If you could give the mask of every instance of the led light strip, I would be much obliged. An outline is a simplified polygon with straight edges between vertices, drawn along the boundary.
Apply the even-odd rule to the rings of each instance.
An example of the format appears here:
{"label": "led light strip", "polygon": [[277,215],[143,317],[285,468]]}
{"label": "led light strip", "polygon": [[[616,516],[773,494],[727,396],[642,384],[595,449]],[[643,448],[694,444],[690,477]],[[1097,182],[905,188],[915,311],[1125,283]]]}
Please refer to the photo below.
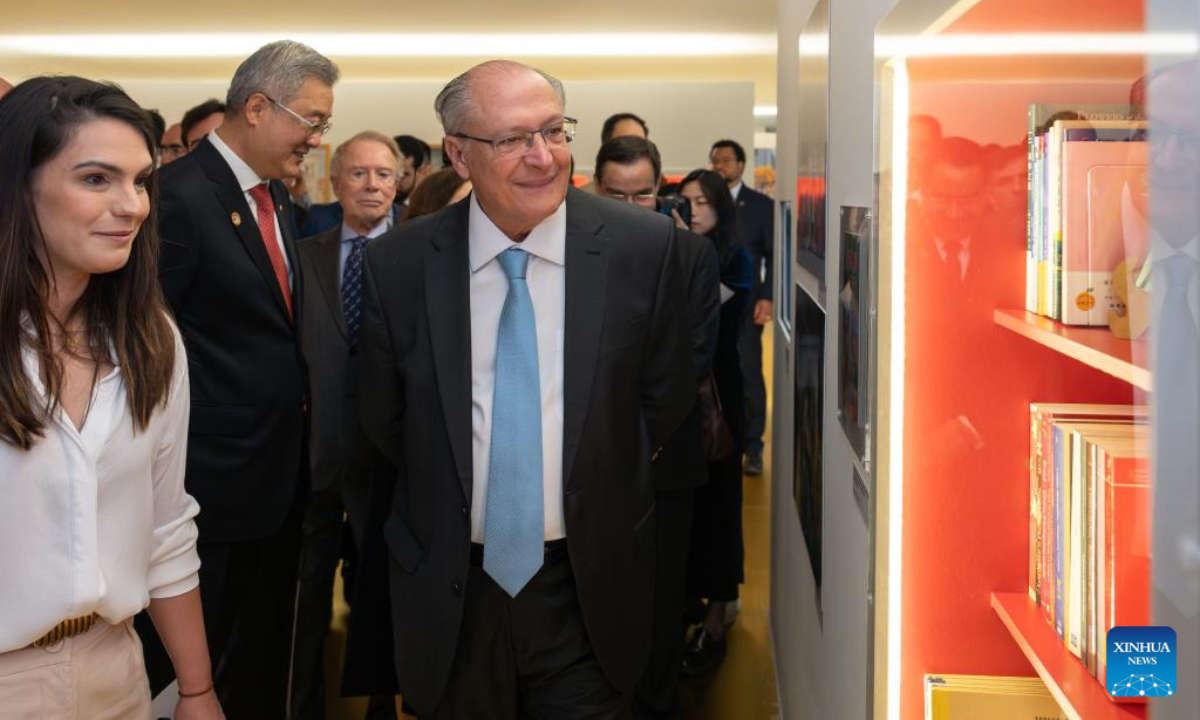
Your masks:
{"label": "led light strip", "polygon": [[778,42],[775,34],[701,33],[570,33],[566,34],[450,33],[279,33],[188,33],[0,35],[0,54],[105,58],[200,58],[244,57],[266,43],[285,38],[302,42],[333,57],[624,57],[775,56]]}
{"label": "led light strip", "polygon": [[[999,33],[991,34],[944,33],[935,35],[878,35],[875,39],[875,56],[881,58],[900,57],[973,57],[1047,55],[1190,55],[1200,51],[1200,38],[1191,33]],[[809,35],[800,37],[798,48],[801,56],[824,57],[830,52],[828,35]]]}

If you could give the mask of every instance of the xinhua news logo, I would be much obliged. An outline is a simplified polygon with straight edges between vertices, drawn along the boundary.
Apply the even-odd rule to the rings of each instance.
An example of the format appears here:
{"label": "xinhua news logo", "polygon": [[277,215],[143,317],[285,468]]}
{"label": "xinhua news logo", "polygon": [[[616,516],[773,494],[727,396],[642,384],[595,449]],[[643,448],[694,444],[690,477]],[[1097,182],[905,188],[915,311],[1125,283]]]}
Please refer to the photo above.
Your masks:
{"label": "xinhua news logo", "polygon": [[1168,627],[1114,627],[1107,633],[1106,674],[1108,692],[1115,697],[1168,697],[1174,695],[1176,688],[1176,660],[1177,640],[1175,631]]}

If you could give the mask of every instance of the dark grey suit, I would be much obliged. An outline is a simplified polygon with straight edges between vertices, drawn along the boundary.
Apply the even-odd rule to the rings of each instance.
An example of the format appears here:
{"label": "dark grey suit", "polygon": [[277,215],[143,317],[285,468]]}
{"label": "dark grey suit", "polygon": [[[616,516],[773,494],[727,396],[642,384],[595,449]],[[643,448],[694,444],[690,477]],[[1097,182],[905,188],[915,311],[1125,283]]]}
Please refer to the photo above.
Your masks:
{"label": "dark grey suit", "polygon": [[[678,713],[676,689],[683,651],[682,620],[686,598],[685,585],[695,488],[707,482],[708,474],[701,437],[701,416],[697,405],[669,441],[654,464],[656,487],[656,512],[658,525],[654,628],[651,655],[636,690],[635,716],[639,718],[676,717]],[[703,236],[682,229],[678,234],[678,251],[683,276],[686,280],[695,373],[698,382],[711,372],[717,343],[720,308],[719,282],[719,262],[713,242]]]}
{"label": "dark grey suit", "polygon": [[[331,619],[331,599],[338,562],[342,559],[343,517],[348,520],[356,548],[361,548],[369,503],[370,473],[383,471],[381,457],[364,435],[358,415],[357,380],[358,354],[350,339],[342,307],[340,267],[341,224],[333,229],[297,242],[300,271],[309,294],[304,313],[300,318],[302,352],[309,370],[311,391],[310,458],[313,491],[305,511],[296,621],[292,698],[293,717],[299,720],[325,717],[324,642]],[[380,717],[395,717],[391,682],[373,691],[387,696],[376,704],[388,711]],[[359,694],[363,684],[353,683]],[[376,662],[390,662],[386,656]]]}
{"label": "dark grey suit", "polygon": [[[668,219],[571,189],[566,199],[563,475],[563,502],[569,554],[569,576],[595,660],[615,691],[630,692],[644,665],[650,645],[656,538],[652,458],[679,426],[695,401],[695,380],[674,227]],[[483,574],[470,572],[470,511],[472,500],[471,346],[468,241],[468,200],[389,232],[369,247],[365,275],[361,409],[367,433],[398,467],[392,509],[382,532],[390,552],[390,588],[397,677],[404,699],[423,716],[440,706],[458,653],[477,639],[459,631],[472,620],[464,608]]]}

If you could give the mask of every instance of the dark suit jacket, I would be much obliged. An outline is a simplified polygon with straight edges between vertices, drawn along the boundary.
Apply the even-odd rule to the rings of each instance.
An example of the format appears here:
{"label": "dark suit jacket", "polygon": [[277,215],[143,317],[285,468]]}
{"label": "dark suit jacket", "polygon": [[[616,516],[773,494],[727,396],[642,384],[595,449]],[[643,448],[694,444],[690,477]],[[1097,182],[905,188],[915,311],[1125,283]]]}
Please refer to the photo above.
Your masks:
{"label": "dark suit jacket", "polygon": [[[686,282],[694,366],[698,382],[707,377],[712,369],[717,340],[721,305],[719,291],[719,262],[713,242],[704,236],[685,230],[679,230],[677,247],[683,276]],[[666,445],[653,465],[657,490],[674,490],[700,486],[708,481],[708,471],[703,452],[701,412],[697,404]]]}
{"label": "dark suit jacket", "polygon": [[[687,308],[678,265],[676,230],[668,219],[571,189],[567,196],[564,368],[563,500],[570,560],[588,636],[602,669],[614,687],[628,692],[639,676],[649,651],[655,554],[653,456],[688,413],[695,399],[695,379],[687,330]],[[366,255],[360,408],[368,435],[398,468],[392,510],[382,531],[390,552],[390,588],[397,677],[402,695],[422,715],[434,711],[443,694],[458,644],[468,574],[472,493],[471,354],[468,237],[469,199],[401,226],[371,244]]]}
{"label": "dark suit jacket", "polygon": [[[773,294],[773,279],[774,207],[774,201],[769,197],[752,189],[744,183],[736,199],[737,209],[737,224],[739,241],[749,254],[754,269],[755,285],[748,300],[752,310],[753,303],[760,299],[772,300]],[[760,269],[765,262],[765,281],[760,280]]]}
{"label": "dark suit jacket", "polygon": [[[289,316],[256,221],[256,212],[248,204],[230,167],[207,139],[190,154],[163,168],[159,201],[162,238],[160,279],[186,345],[190,375],[191,405],[185,488],[200,502],[199,530],[206,543],[261,538],[278,530],[290,510],[302,477],[307,384],[296,328]],[[303,285],[294,247],[288,193],[280,182],[269,183],[293,277],[293,306],[298,315],[303,313]]]}
{"label": "dark suit jacket", "polygon": [[[306,237],[322,233],[335,228],[340,229],[343,221],[343,209],[340,203],[336,202],[312,205],[306,211],[304,220],[301,224],[301,231],[299,237]],[[398,224],[402,210],[402,206],[392,205],[392,216],[393,224]]]}
{"label": "dark suit jacket", "polygon": [[366,481],[375,451],[361,428],[358,412],[358,358],[356,350],[350,344],[342,307],[340,269],[341,225],[335,228],[297,242],[297,253],[307,293],[305,311],[300,319],[302,352],[309,372],[311,390],[310,443],[311,477],[313,490],[340,490],[353,521],[357,542],[361,544],[360,530],[366,498]]}

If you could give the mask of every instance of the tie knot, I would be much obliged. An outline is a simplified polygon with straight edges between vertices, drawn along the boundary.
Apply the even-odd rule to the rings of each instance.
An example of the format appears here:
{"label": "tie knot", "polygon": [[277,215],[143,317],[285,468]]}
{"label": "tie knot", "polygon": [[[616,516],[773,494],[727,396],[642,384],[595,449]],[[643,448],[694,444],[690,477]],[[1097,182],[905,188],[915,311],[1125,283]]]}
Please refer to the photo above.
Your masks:
{"label": "tie knot", "polygon": [[270,208],[273,204],[270,195],[269,188],[267,183],[262,183],[252,187],[248,192],[251,196],[260,207],[265,205]]}
{"label": "tie knot", "polygon": [[1187,287],[1196,271],[1198,262],[1187,255],[1176,255],[1164,259],[1160,261],[1165,274],[1168,287]]}
{"label": "tie knot", "polygon": [[498,260],[502,267],[508,279],[525,279],[529,256],[527,252],[519,248],[509,248],[498,255]]}
{"label": "tie knot", "polygon": [[353,245],[355,249],[362,249],[369,240],[369,238],[362,236],[358,236],[348,240]]}

